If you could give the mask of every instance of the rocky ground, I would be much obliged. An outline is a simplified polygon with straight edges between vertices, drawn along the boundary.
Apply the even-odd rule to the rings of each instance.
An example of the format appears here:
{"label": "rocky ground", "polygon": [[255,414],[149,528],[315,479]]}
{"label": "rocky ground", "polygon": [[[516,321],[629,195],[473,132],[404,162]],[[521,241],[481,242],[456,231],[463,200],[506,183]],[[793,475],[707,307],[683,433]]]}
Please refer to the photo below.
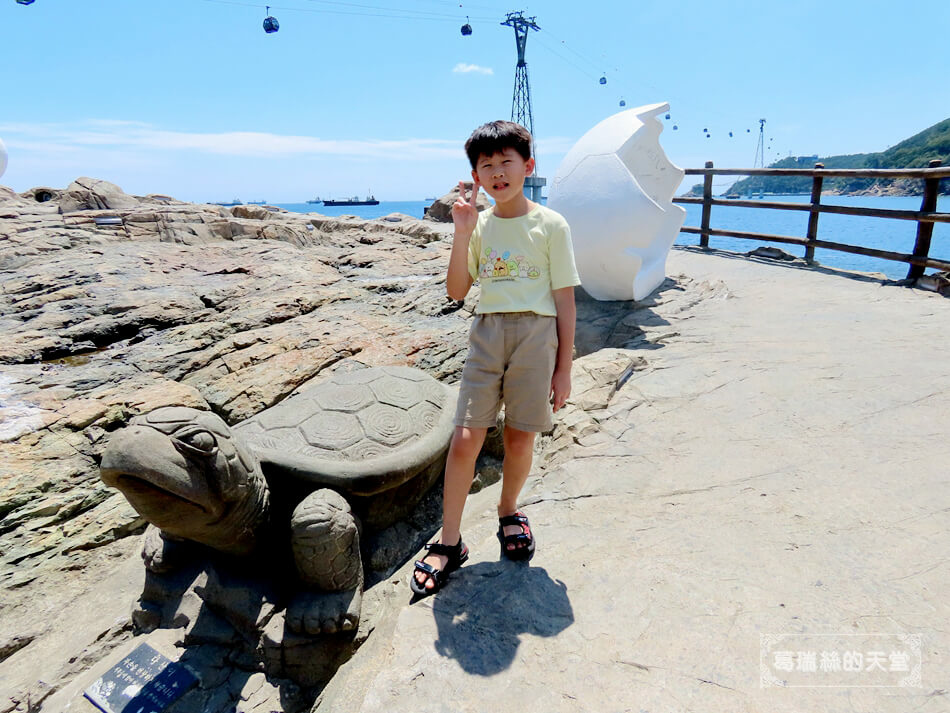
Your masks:
{"label": "rocky ground", "polygon": [[[304,384],[350,363],[414,365],[449,383],[459,379],[475,292],[462,304],[445,297],[443,277],[450,246],[445,225],[394,215],[371,221],[290,213],[271,207],[194,205],[163,196],[134,197],[103,181],[79,179],[64,190],[40,188],[19,195],[0,187],[0,450],[0,712],[35,710],[132,635],[126,613],[140,590],[138,554],[144,523],[122,498],[98,481],[98,460],[110,433],[138,414],[173,403],[213,410],[232,424],[274,404]],[[669,281],[653,302],[638,305],[580,302],[574,396],[554,431],[539,441],[539,468],[551,468],[569,460],[575,447],[596,438],[597,425],[618,386],[649,361],[648,350],[676,334],[656,307],[675,315],[725,288],[680,277]],[[497,462],[485,461],[477,488],[497,479]],[[260,693],[255,700],[265,708],[273,699]]]}
{"label": "rocky ground", "polygon": [[[771,253],[743,257],[714,251],[674,251],[668,263],[670,278],[647,300],[637,304],[579,301],[573,395],[552,432],[543,436],[523,501],[540,543],[530,568],[500,560],[494,537],[498,458],[484,458],[462,528],[473,557],[440,594],[409,605],[409,555],[397,570],[374,573],[364,598],[358,650],[322,691],[296,689],[218,651],[181,646],[179,630],[158,630],[147,641],[201,669],[202,682],[174,711],[467,711],[867,711],[946,710],[948,501],[946,420],[950,391],[944,356],[949,319],[944,297],[874,278],[815,267]],[[357,365],[412,364],[451,384],[460,374],[474,294],[463,304],[446,299],[442,279],[450,247],[445,226],[398,215],[372,221],[294,214],[264,207],[191,205],[163,196],[132,197],[103,182],[82,178],[64,190],[0,191],[0,677],[0,712],[91,712],[81,690],[144,638],[133,635],[128,617],[145,575],[139,556],[144,522],[97,478],[97,461],[109,434],[137,414],[168,403],[211,409],[233,424],[336,369]],[[762,652],[764,637],[824,635],[872,638],[916,635],[920,676],[882,689],[856,682],[841,688],[796,688],[809,674],[792,670],[783,683]],[[411,529],[416,546],[437,529],[438,493],[433,493]],[[940,276],[921,286],[940,292],[948,283]]]}

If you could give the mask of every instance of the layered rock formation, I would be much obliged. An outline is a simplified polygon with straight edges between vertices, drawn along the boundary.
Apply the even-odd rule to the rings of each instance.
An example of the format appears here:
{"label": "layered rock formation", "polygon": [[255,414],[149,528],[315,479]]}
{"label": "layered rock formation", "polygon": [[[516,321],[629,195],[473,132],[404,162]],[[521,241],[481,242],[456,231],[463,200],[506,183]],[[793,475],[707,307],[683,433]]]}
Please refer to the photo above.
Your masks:
{"label": "layered rock formation", "polygon": [[[158,195],[135,197],[106,182],[82,178],[64,189],[38,188],[19,194],[0,186],[0,330],[0,593],[0,711],[38,710],[43,701],[132,635],[127,613],[141,589],[136,558],[145,524],[121,495],[100,483],[97,466],[109,435],[136,415],[170,404],[212,410],[232,425],[274,404],[304,385],[350,363],[414,365],[448,384],[457,381],[464,360],[468,323],[477,293],[461,303],[446,298],[443,279],[450,249],[447,228],[400,215],[364,220],[297,214],[270,207],[195,205]],[[597,351],[606,346],[623,347],[665,339],[669,330],[647,305],[584,302],[580,303],[575,394],[554,431],[539,441],[539,467],[566,461],[574,445],[596,437],[598,414],[606,413],[613,392],[639,363],[625,350]],[[488,457],[480,469],[477,488],[497,480],[500,461]],[[695,294],[686,289],[669,289],[657,299],[687,306]],[[405,535],[424,539],[438,524],[430,516]],[[223,706],[231,699],[215,691]]]}
{"label": "layered rock formation", "polygon": [[[459,187],[455,186],[454,188],[426,208],[425,215],[426,219],[433,221],[444,223],[452,223],[451,210],[453,205],[459,196]],[[482,211],[492,206],[485,193],[480,192],[476,199],[476,204],[479,211]],[[473,182],[462,182],[468,194],[473,188]]]}
{"label": "layered rock formation", "polygon": [[[17,195],[5,188],[0,198],[0,326],[2,476],[0,480],[0,585],[4,593],[3,659],[29,644],[44,627],[23,625],[36,611],[36,593],[62,591],[66,605],[74,572],[99,559],[103,547],[120,554],[139,546],[122,540],[143,530],[143,522],[120,495],[98,482],[98,462],[108,434],[137,414],[168,404],[214,410],[232,424],[272,405],[304,383],[350,358],[371,365],[411,364],[449,382],[460,372],[465,342],[466,306],[446,299],[441,281],[449,247],[434,228],[407,217],[360,221],[294,214],[255,206],[224,207],[186,204],[163,196],[133,197],[104,182],[81,178],[64,190],[41,188]],[[43,671],[48,678],[58,667],[52,664]]]}

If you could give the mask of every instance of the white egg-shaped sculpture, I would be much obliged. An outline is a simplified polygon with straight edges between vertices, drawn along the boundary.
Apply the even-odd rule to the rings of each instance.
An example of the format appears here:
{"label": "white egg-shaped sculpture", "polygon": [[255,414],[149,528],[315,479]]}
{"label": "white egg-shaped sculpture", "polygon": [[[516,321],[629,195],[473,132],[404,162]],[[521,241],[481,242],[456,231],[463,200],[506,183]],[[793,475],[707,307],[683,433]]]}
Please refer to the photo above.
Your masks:
{"label": "white egg-shaped sculpture", "polygon": [[663,128],[657,116],[670,110],[666,102],[621,111],[598,123],[575,144],[562,161],[552,184],[547,205],[563,215],[570,225],[578,273],[585,291],[597,300],[641,300],[655,290],[665,278],[667,255],[683,224],[686,210],[672,203],[672,199],[684,176],[684,171],[669,161],[659,143],[659,136]]}
{"label": "white egg-shaped sculpture", "polygon": [[2,177],[4,173],[7,166],[8,158],[7,150],[1,138],[0,140],[0,177]]}

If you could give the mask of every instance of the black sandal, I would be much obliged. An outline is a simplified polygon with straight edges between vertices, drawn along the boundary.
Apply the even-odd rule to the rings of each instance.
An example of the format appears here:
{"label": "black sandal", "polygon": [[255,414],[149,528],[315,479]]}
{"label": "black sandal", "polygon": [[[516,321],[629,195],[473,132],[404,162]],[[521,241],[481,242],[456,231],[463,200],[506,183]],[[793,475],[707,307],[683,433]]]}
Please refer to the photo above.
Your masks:
{"label": "black sandal", "polygon": [[[518,511],[513,515],[499,518],[499,527],[497,535],[501,548],[501,555],[515,561],[530,561],[535,551],[535,541],[530,528],[529,520],[522,512]],[[523,532],[509,535],[504,534],[504,526],[520,525]],[[508,549],[508,545],[513,545],[513,549]]]}
{"label": "black sandal", "polygon": [[[431,554],[449,557],[443,569],[436,568],[421,560],[415,562],[413,573],[410,577],[410,588],[415,594],[426,595],[435,593],[445,585],[451,572],[457,570],[469,558],[469,551],[460,538],[458,544],[450,546],[439,543],[430,543],[425,545],[425,549]],[[427,576],[420,584],[414,574],[421,571]],[[434,582],[434,586],[430,589],[425,586],[430,579]]]}

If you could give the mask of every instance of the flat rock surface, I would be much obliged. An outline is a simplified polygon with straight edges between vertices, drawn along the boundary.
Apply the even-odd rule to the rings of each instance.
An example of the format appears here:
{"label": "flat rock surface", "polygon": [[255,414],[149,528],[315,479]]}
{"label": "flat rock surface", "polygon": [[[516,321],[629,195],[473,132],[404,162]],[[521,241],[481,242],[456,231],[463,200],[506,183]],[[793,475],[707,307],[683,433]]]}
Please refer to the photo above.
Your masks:
{"label": "flat rock surface", "polygon": [[[576,437],[569,459],[530,479],[522,500],[538,538],[538,553],[528,567],[500,560],[494,532],[497,484],[470,497],[462,530],[473,556],[440,593],[409,605],[409,564],[380,585],[396,594],[374,637],[344,666],[314,705],[319,713],[463,711],[759,711],[763,713],[948,710],[950,546],[950,451],[946,415],[950,410],[950,371],[945,367],[949,304],[940,296],[820,270],[678,250],[670,256],[668,272],[707,286],[701,303],[667,302],[653,309],[654,340],[635,351],[648,357],[601,409],[588,412],[598,426]],[[798,635],[787,644],[794,650],[821,649],[821,634],[845,637],[859,653],[881,644],[889,654],[899,634],[920,634],[920,681],[904,687],[874,688],[873,672],[852,671],[845,687],[797,687],[795,682],[841,683],[827,671],[782,673],[762,647],[772,637]]]}

